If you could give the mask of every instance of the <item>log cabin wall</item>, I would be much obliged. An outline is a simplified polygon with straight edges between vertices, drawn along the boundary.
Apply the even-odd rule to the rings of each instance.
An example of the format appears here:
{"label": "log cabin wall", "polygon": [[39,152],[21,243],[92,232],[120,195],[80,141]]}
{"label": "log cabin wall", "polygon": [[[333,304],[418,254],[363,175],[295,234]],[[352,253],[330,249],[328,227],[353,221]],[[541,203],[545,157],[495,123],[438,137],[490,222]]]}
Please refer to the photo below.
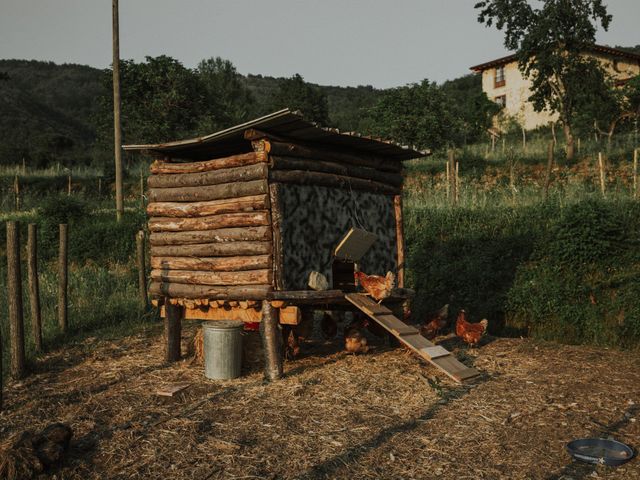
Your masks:
{"label": "log cabin wall", "polygon": [[[271,168],[269,174],[275,233],[274,251],[276,268],[276,283],[279,290],[306,290],[310,271],[320,271],[332,282],[332,251],[351,226],[363,228],[376,234],[378,239],[370,250],[360,261],[360,268],[367,273],[383,274],[390,270],[397,273],[397,239],[394,196],[400,193],[402,183],[401,164],[363,155],[333,151],[281,142],[271,141],[269,145]],[[277,272],[279,263],[282,271]]]}
{"label": "log cabin wall", "polygon": [[149,217],[151,269],[150,293],[155,296],[165,296],[190,299],[228,299],[241,300],[264,299],[273,284],[272,239],[267,158],[263,142],[254,142],[255,151],[212,160],[184,163],[172,163],[166,160],[157,161],[152,164],[148,181],[149,201],[147,212]]}

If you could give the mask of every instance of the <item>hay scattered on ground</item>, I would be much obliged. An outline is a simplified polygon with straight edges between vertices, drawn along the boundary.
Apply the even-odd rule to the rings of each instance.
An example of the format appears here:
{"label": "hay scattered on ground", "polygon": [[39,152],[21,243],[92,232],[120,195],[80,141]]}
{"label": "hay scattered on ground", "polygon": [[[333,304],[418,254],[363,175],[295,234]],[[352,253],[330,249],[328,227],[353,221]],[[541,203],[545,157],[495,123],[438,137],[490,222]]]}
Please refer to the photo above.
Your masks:
{"label": "hay scattered on ground", "polygon": [[[202,368],[187,360],[169,366],[162,363],[161,326],[135,336],[112,341],[89,340],[45,356],[38,365],[38,371],[23,382],[8,384],[5,393],[5,409],[0,415],[0,440],[4,441],[27,426],[37,429],[59,420],[75,430],[69,455],[59,473],[65,478],[92,479],[119,478],[231,479],[236,478],[319,478],[576,479],[583,478],[640,479],[640,463],[636,459],[617,469],[572,463],[563,446],[571,439],[588,436],[611,436],[639,448],[640,361],[637,355],[597,348],[564,346],[514,339],[496,339],[472,351],[451,338],[442,342],[465,362],[487,373],[475,386],[457,386],[406,351],[378,345],[367,355],[349,355],[341,351],[341,339],[313,344],[304,358],[286,364],[286,378],[274,384],[265,384],[256,357],[242,379],[221,382],[205,381]],[[190,387],[171,398],[155,395],[158,387],[173,383],[191,383]],[[193,327],[185,329],[183,350],[193,338]]]}

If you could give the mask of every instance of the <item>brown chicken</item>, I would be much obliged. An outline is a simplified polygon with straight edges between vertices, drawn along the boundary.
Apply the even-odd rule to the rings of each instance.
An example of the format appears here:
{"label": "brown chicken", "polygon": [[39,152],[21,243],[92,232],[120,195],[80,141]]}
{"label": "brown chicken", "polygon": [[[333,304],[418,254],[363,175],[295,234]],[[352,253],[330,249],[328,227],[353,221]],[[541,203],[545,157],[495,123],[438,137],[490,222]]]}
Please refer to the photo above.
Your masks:
{"label": "brown chicken", "polygon": [[471,323],[466,320],[466,314],[465,310],[460,310],[456,322],[456,335],[459,337],[471,346],[476,346],[486,331],[488,326],[488,320],[484,319],[477,323]]}
{"label": "brown chicken", "polygon": [[367,353],[369,349],[368,341],[362,330],[367,327],[369,323],[368,319],[356,319],[349,326],[345,328],[345,332],[344,336],[345,340],[345,350],[350,353]]}
{"label": "brown chicken", "polygon": [[392,271],[387,272],[386,276],[372,275],[366,275],[365,273],[357,271],[354,275],[356,282],[360,284],[364,290],[376,300],[380,302],[385,298],[389,297],[395,285],[395,276]]}
{"label": "brown chicken", "polygon": [[440,331],[447,326],[448,322],[449,304],[447,304],[438,310],[428,314],[424,323],[420,328],[421,335],[430,340],[433,340],[438,335]]}
{"label": "brown chicken", "polygon": [[289,360],[293,360],[299,356],[300,352],[300,346],[299,337],[297,332],[294,326],[288,325],[283,325],[282,331],[284,347],[284,355],[285,359]]}

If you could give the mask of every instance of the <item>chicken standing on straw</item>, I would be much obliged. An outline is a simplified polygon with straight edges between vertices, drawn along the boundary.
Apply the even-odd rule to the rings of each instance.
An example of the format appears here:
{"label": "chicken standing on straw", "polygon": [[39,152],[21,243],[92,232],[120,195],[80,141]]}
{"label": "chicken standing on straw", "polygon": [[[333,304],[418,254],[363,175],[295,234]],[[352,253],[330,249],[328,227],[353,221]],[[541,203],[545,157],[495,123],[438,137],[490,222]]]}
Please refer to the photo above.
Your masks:
{"label": "chicken standing on straw", "polygon": [[355,271],[354,275],[356,282],[360,284],[367,293],[380,303],[384,299],[390,296],[395,286],[395,275],[390,270],[384,277],[379,275],[367,275],[363,272]]}
{"label": "chicken standing on straw", "polygon": [[430,340],[435,339],[442,329],[446,327],[448,323],[448,318],[449,304],[443,305],[443,307],[436,311],[428,314],[424,322],[420,328],[421,335]]}
{"label": "chicken standing on straw", "polygon": [[488,320],[484,319],[477,323],[471,323],[466,320],[466,310],[460,310],[456,323],[456,335],[461,338],[472,347],[477,345],[480,341],[481,337],[485,334],[488,326]]}

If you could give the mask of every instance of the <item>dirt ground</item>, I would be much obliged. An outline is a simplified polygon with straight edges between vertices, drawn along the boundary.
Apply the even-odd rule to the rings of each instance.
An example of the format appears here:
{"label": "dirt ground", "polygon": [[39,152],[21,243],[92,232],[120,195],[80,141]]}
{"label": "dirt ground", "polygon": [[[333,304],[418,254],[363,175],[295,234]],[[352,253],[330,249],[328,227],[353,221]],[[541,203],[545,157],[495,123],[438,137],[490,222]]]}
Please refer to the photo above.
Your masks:
{"label": "dirt ground", "polygon": [[[201,367],[182,362],[168,366],[163,363],[160,324],[134,336],[110,341],[92,339],[46,355],[36,366],[36,372],[22,383],[9,383],[5,390],[5,408],[0,414],[0,438],[2,442],[24,429],[37,429],[57,420],[69,424],[75,432],[70,453],[62,468],[52,474],[58,479],[183,479],[322,479],[326,478],[399,479],[640,479],[640,461],[636,458],[619,468],[572,463],[564,445],[574,437],[610,437],[640,447],[640,357],[636,354],[585,347],[562,346],[519,339],[489,339],[473,352],[453,339],[443,339],[444,346],[454,350],[460,360],[486,373],[476,385],[458,386],[401,348],[391,349],[380,345],[366,355],[355,356],[342,353],[338,340],[311,345],[303,359],[285,363],[286,377],[278,382],[265,385],[258,365],[236,381],[206,381]],[[176,382],[191,382],[190,387],[172,398],[157,396],[158,388]],[[191,325],[183,334],[185,345],[194,332]]]}

